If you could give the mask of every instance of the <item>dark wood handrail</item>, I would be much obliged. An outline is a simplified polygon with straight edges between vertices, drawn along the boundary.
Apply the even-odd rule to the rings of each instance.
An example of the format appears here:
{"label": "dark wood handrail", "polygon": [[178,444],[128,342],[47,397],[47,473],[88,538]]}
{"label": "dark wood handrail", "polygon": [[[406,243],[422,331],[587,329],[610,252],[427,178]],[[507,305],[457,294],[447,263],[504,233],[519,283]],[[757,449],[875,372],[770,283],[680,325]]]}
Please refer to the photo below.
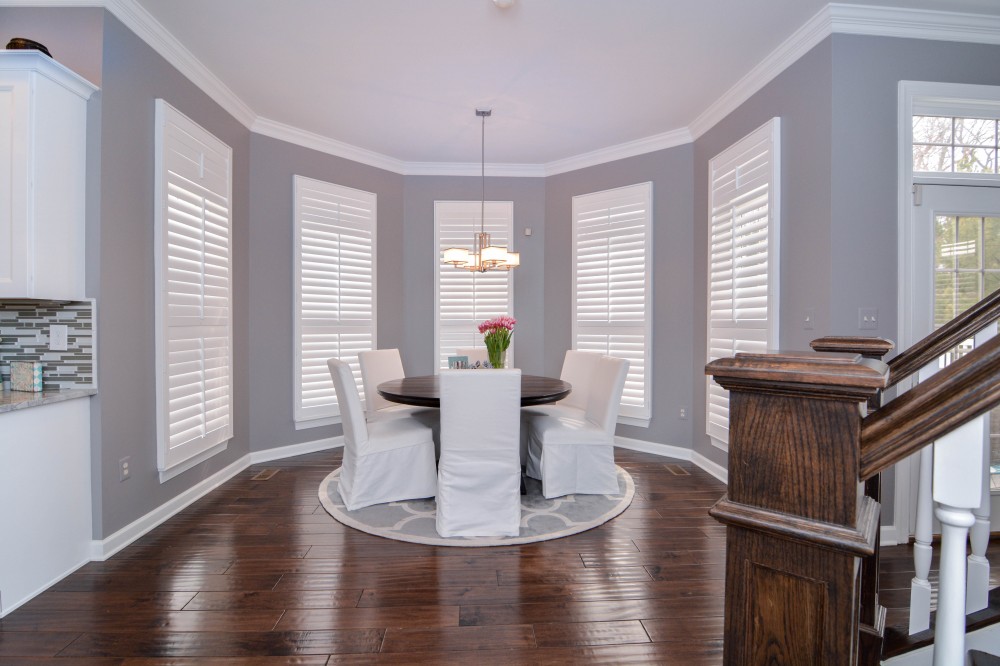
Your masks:
{"label": "dark wood handrail", "polygon": [[[896,398],[862,421],[861,431],[860,479],[866,479],[885,470],[976,416],[1000,404],[1000,335],[986,342],[906,393]],[[965,337],[955,338],[960,342]]]}
{"label": "dark wood handrail", "polygon": [[994,321],[1000,318],[1000,288],[970,308],[901,353],[888,362],[890,373],[890,385],[894,385],[917,371],[965,340],[972,337]]}

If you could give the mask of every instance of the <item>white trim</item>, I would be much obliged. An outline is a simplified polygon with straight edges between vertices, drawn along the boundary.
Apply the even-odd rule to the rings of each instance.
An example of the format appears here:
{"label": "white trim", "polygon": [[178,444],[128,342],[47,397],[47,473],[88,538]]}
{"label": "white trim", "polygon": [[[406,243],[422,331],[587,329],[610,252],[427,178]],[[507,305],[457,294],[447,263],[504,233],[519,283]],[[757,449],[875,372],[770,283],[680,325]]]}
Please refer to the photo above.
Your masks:
{"label": "white trim", "polygon": [[94,540],[91,545],[91,561],[104,561],[205,495],[237,475],[248,467],[250,456],[245,455],[209,477],[172,498],[163,504],[102,540]]}
{"label": "white trim", "polygon": [[90,559],[84,559],[72,566],[62,573],[57,575],[36,589],[25,595],[11,605],[6,605],[0,606],[0,618],[4,617],[23,605],[27,603],[37,596],[44,592],[91,561]]}
{"label": "white trim", "polygon": [[202,463],[217,454],[227,450],[229,439],[225,440],[193,456],[164,469],[159,469],[159,480],[161,484]]}
{"label": "white trim", "polygon": [[728,484],[728,469],[704,456],[700,453],[694,452],[691,459],[694,464],[722,482]]}
{"label": "white trim", "polygon": [[251,465],[292,457],[343,447],[345,442],[343,436],[336,436],[290,445],[283,446],[259,451],[254,451],[249,454]]}
{"label": "white trim", "polygon": [[894,546],[907,543],[908,539],[901,540],[898,526],[894,525],[882,525],[880,528],[880,547],[890,546]]}
{"label": "white trim", "polygon": [[336,448],[343,445],[343,437],[333,437],[248,453],[216,473],[174,497],[163,504],[102,540],[91,541],[90,553],[91,561],[104,561],[146,534],[210,492],[233,478],[251,465]]}
{"label": "white trim", "polygon": [[691,143],[694,139],[689,128],[684,127],[655,135],[599,149],[578,155],[549,162],[543,165],[544,175],[549,176],[577,170],[593,166]]}
{"label": "white trim", "polygon": [[[406,162],[403,168],[402,175],[458,176],[468,176],[481,177],[482,163],[411,162]],[[529,164],[495,163],[497,164],[486,163],[485,168],[486,176],[493,177],[544,177],[548,175],[544,165]]]}
{"label": "white trim", "polygon": [[652,417],[640,417],[619,415],[616,422],[620,424],[641,427],[649,427]]}
{"label": "white trim", "polygon": [[728,484],[728,470],[723,466],[718,464],[701,454],[689,448],[652,442],[619,436],[614,437],[614,446],[621,448],[691,462],[704,471],[724,483]]}
{"label": "white trim", "polygon": [[295,421],[294,426],[295,430],[303,430],[317,427],[321,427],[331,425],[335,425],[343,423],[339,415],[335,416],[305,420]]}
{"label": "white trim", "polygon": [[[990,44],[1000,44],[1000,16],[891,7],[877,7],[832,3],[825,6],[685,127],[538,165],[523,164],[493,165],[489,168],[499,175],[541,178],[688,143],[701,136],[825,38],[834,33]],[[406,162],[330,138],[269,120],[258,115],[135,0],[0,0],[0,7],[104,7],[205,93],[253,132],[404,175],[476,175],[465,171],[472,165],[428,162]]]}

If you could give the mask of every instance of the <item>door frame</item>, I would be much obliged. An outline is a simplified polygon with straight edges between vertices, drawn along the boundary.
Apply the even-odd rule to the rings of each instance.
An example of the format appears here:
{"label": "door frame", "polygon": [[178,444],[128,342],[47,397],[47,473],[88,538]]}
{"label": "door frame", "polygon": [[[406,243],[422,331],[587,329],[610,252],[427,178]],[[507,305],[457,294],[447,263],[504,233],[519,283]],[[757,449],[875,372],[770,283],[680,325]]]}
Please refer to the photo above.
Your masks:
{"label": "door frame", "polygon": [[[913,81],[900,81],[898,85],[897,148],[897,307],[898,311],[897,350],[906,349],[919,340],[915,335],[916,295],[904,286],[913,284],[913,277],[918,269],[916,251],[916,232],[913,225],[912,199],[915,185],[924,184],[973,185],[1000,184],[1000,176],[993,174],[948,174],[914,177],[912,165],[912,118],[914,114],[960,116],[971,111],[984,111],[1000,117],[1000,86]],[[913,532],[914,514],[911,497],[919,467],[919,453],[895,465],[893,524],[882,524],[882,544],[906,543]],[[911,384],[907,383],[899,388],[905,390]]]}

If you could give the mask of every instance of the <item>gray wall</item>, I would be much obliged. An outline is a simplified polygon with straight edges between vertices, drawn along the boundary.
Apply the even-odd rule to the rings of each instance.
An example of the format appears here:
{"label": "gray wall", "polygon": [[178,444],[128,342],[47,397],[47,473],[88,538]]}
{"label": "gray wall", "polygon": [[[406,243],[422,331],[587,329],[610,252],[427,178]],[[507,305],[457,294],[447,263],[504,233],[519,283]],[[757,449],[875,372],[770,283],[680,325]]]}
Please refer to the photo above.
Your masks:
{"label": "gray wall", "polygon": [[[477,177],[409,176],[404,181],[404,243],[408,250],[404,256],[404,315],[406,334],[400,346],[406,372],[410,374],[428,374],[435,371],[434,326],[434,280],[440,259],[434,244],[434,200],[481,201],[482,181]],[[545,321],[543,283],[549,275],[544,253],[546,242],[545,180],[540,178],[487,177],[486,182],[486,200],[513,202],[514,228],[513,248],[521,253],[521,267],[513,271],[514,291],[514,315],[518,322],[514,334],[515,355],[514,364],[528,374],[539,374],[547,360],[543,358]],[[532,228],[532,237],[523,236],[525,228]],[[469,238],[471,243],[473,231],[470,227]]]}
{"label": "gray wall", "polygon": [[377,342],[379,347],[402,347],[405,341],[403,312],[404,304],[403,203],[403,176],[259,135],[253,135],[251,140],[250,217],[250,265],[249,290],[252,296],[249,308],[250,380],[250,450],[261,450],[340,435],[342,431],[339,425],[295,430],[293,416],[293,175],[300,175],[374,193],[377,197]]}
{"label": "gray wall", "polygon": [[[189,81],[109,13],[105,13],[101,129],[101,185],[99,230],[100,258],[98,285],[87,284],[90,293],[98,298],[98,395],[94,400],[94,416],[100,421],[100,438],[92,445],[99,450],[102,504],[100,538],[109,535],[245,455],[249,450],[248,276],[250,132]],[[234,341],[234,437],[224,452],[161,485],[157,470],[155,386],[153,235],[154,140],[154,100],[159,96],[233,148],[232,266]],[[118,459],[131,455],[131,480],[118,483]]]}
{"label": "gray wall", "polygon": [[[832,83],[831,46],[829,38],[810,51],[705,134],[694,142],[694,224],[693,319],[695,327],[693,355],[693,382],[688,389],[694,402],[693,446],[696,451],[718,464],[727,465],[726,453],[713,445],[705,432],[705,388],[704,366],[706,361],[707,273],[708,163],[713,157],[775,116],[781,117],[781,195],[779,347],[786,349],[808,349],[809,340],[827,333],[829,326],[831,259],[829,251],[831,210],[831,105]],[[816,315],[814,330],[804,330],[802,321],[806,308],[814,308]]]}
{"label": "gray wall", "polygon": [[[558,376],[565,351],[571,347],[572,196],[651,181],[653,185],[653,296],[652,383],[652,418],[648,428],[618,425],[617,435],[689,448],[692,436],[692,364],[694,323],[691,314],[694,307],[690,280],[694,269],[692,175],[693,148],[690,144],[553,176],[546,179],[545,238],[545,374]],[[678,416],[682,406],[688,410],[689,417],[683,420]]]}

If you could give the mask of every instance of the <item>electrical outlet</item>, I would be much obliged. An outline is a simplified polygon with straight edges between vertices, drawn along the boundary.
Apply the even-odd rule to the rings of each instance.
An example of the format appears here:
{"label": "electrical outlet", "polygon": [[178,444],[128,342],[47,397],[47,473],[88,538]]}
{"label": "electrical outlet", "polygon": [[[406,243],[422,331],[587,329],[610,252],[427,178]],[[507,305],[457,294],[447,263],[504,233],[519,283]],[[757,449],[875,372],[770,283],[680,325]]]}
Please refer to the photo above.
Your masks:
{"label": "electrical outlet", "polygon": [[681,420],[685,420],[688,418],[688,414],[687,409],[686,407],[681,407],[679,411],[679,417]]}
{"label": "electrical outlet", "polygon": [[877,308],[871,307],[864,307],[858,309],[858,326],[859,330],[876,330],[878,327],[878,312]]}
{"label": "electrical outlet", "polygon": [[130,478],[130,456],[126,456],[119,460],[119,478],[120,482],[124,482]]}
{"label": "electrical outlet", "polygon": [[55,351],[66,351],[68,348],[68,325],[58,325],[54,324],[49,326],[49,349]]}
{"label": "electrical outlet", "polygon": [[816,317],[814,308],[808,308],[804,311],[803,324],[803,330],[813,330],[815,325],[815,321]]}

